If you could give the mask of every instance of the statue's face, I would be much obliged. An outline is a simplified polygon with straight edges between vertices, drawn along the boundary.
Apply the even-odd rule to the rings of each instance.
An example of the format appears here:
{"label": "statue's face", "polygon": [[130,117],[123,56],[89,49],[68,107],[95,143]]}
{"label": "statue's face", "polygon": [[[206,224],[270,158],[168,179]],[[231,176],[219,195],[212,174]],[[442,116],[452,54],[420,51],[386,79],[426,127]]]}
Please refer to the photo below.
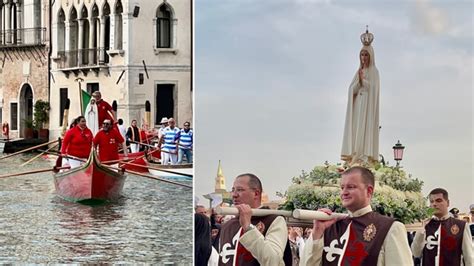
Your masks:
{"label": "statue's face", "polygon": [[360,53],[360,57],[361,65],[365,67],[368,67],[370,62],[370,55],[367,50],[362,50]]}

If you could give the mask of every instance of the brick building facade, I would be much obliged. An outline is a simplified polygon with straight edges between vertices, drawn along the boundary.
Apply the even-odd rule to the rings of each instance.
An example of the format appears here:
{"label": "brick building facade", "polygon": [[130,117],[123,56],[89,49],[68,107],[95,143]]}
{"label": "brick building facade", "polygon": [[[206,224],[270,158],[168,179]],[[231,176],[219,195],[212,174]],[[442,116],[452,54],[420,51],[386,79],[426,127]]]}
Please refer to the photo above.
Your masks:
{"label": "brick building facade", "polygon": [[38,99],[48,101],[48,67],[49,47],[47,26],[49,22],[49,1],[29,0],[4,0],[0,5],[0,121],[3,123],[7,122],[10,127],[10,138],[24,137],[24,130],[27,126],[29,121],[33,120],[33,106]]}

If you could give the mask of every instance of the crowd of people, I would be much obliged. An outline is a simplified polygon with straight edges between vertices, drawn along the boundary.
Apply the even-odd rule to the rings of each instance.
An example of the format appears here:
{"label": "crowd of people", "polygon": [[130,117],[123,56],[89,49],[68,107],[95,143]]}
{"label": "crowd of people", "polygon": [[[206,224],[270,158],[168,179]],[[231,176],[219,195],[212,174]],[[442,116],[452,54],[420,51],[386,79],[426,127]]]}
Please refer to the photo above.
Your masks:
{"label": "crowd of people", "polygon": [[115,120],[116,115],[110,104],[103,100],[99,91],[92,93],[93,97],[85,110],[85,114],[74,119],[71,123],[69,129],[65,132],[61,147],[62,165],[74,168],[79,166],[85,162],[89,156],[93,145],[98,151],[99,159],[104,163],[117,163],[119,159],[119,152],[122,152],[126,159],[129,153],[137,153],[149,149],[161,151],[160,162],[164,165],[171,164],[192,163],[193,135],[193,131],[190,127],[190,122],[185,122],[182,129],[176,127],[176,121],[172,118],[163,118],[161,121],[161,127],[157,130],[149,128],[148,124],[144,122],[139,129],[137,120],[132,119],[130,127],[126,128],[123,119]]}
{"label": "crowd of people", "polygon": [[[407,231],[405,225],[392,218],[377,213],[371,209],[371,202],[375,189],[375,177],[368,168],[356,166],[348,169],[341,174],[340,197],[343,205],[348,213],[329,220],[314,220],[312,226],[307,228],[288,226],[284,217],[275,215],[252,216],[252,209],[262,208],[261,198],[263,190],[260,178],[248,173],[237,176],[232,186],[232,198],[234,207],[239,211],[237,216],[221,216],[203,206],[195,206],[195,265],[473,265],[473,235],[471,231],[474,227],[467,219],[458,219],[448,212],[449,202],[448,192],[441,188],[433,189],[428,195],[430,206],[434,211],[433,216],[423,222],[421,227],[415,234]],[[331,216],[332,210],[323,208],[318,210]],[[474,204],[470,211],[474,219]]]}

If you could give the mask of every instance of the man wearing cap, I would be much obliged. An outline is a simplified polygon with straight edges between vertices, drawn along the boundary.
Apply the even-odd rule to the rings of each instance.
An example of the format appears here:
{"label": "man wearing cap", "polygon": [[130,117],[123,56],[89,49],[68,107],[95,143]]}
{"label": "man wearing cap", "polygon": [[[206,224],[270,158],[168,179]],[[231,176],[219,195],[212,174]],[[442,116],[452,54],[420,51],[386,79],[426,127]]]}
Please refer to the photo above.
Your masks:
{"label": "man wearing cap", "polygon": [[161,126],[159,130],[158,131],[158,136],[160,139],[163,134],[164,130],[168,125],[168,119],[165,117],[163,117],[160,122]]}
{"label": "man wearing cap", "polygon": [[110,121],[114,121],[114,117],[115,115],[113,110],[110,104],[105,101],[101,98],[101,94],[99,91],[95,91],[92,95],[92,96],[95,100],[95,104],[97,105],[98,115],[98,124],[101,128],[105,119],[109,119]]}
{"label": "man wearing cap", "polygon": [[[167,117],[163,117],[160,122],[161,126],[158,130],[158,143],[155,144],[155,147],[159,147],[161,151],[161,148],[162,150],[164,144],[161,142],[162,138],[163,134],[164,136],[164,131],[165,129],[168,125],[168,121]],[[161,152],[160,157],[160,158],[164,158],[164,152]]]}
{"label": "man wearing cap", "polygon": [[449,212],[452,216],[453,218],[458,219],[459,217],[459,209],[457,208],[452,208]]}
{"label": "man wearing cap", "polygon": [[165,165],[169,164],[173,165],[177,164],[178,155],[177,154],[177,146],[176,137],[180,130],[179,128],[175,126],[175,120],[171,117],[168,121],[169,126],[164,129],[162,137],[160,139],[160,143],[163,143],[162,150],[161,164]]}
{"label": "man wearing cap", "polygon": [[433,217],[424,223],[424,227],[422,231],[416,233],[415,237],[412,244],[412,250],[414,257],[422,257],[422,265],[461,265],[462,260],[465,263],[462,265],[473,265],[473,255],[471,235],[465,221],[459,220],[449,216],[448,210],[449,204],[448,192],[444,189],[440,188],[436,188],[430,192],[429,197],[430,203],[430,207],[434,209],[434,213]]}

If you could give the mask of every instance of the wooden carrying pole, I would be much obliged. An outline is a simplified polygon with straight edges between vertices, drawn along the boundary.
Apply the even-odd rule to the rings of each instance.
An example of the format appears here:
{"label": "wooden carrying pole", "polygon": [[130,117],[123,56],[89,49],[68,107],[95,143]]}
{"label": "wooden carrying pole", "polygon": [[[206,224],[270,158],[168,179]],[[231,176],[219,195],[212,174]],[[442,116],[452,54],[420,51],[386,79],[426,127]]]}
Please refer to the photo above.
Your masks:
{"label": "wooden carrying pole", "polygon": [[[264,216],[272,214],[302,220],[330,220],[335,218],[340,219],[348,216],[347,214],[337,213],[333,213],[329,215],[322,211],[306,210],[297,209],[293,211],[278,210],[264,209],[252,209],[252,216]],[[216,210],[217,214],[224,215],[238,215],[238,209],[234,207],[217,207]]]}
{"label": "wooden carrying pole", "polygon": [[[273,215],[277,215],[287,217],[292,217],[292,211],[281,210],[263,209],[252,209],[252,216],[260,216]],[[222,215],[238,215],[239,213],[238,209],[234,207],[222,207],[218,206],[216,209],[216,213]]]}

